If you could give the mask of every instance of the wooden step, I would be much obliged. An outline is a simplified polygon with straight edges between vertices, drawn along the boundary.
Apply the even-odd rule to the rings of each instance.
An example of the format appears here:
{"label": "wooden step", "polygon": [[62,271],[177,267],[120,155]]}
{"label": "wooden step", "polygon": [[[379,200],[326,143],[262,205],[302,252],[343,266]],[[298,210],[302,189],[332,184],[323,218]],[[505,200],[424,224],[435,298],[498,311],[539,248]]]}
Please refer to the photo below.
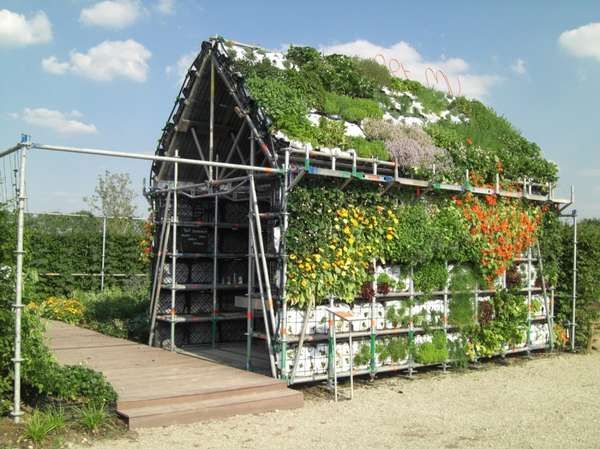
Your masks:
{"label": "wooden step", "polygon": [[162,397],[158,392],[154,398],[134,399],[125,399],[117,401],[117,410],[125,409],[130,410],[137,408],[141,408],[182,403],[189,403],[243,395],[255,393],[279,391],[287,391],[287,384],[281,380],[276,382],[268,382],[261,385],[251,385],[240,387],[230,388],[226,388],[218,390],[213,390],[191,394],[184,394],[178,395],[166,394]]}
{"label": "wooden step", "polygon": [[125,420],[131,430],[143,427],[151,427],[166,426],[176,424],[186,424],[213,419],[217,419],[240,414],[260,413],[278,410],[299,408],[303,406],[303,396],[301,392],[286,388],[272,391],[254,391],[217,398],[193,401],[129,408],[118,409],[117,413]]}

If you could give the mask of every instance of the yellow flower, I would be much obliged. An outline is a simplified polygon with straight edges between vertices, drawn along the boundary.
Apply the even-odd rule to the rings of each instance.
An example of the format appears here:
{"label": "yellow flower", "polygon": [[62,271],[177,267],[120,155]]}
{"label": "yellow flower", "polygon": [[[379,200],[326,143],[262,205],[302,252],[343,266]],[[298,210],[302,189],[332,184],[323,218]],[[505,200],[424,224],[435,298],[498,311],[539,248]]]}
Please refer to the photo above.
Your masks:
{"label": "yellow flower", "polygon": [[294,254],[292,254],[288,257],[292,260],[295,260],[296,259],[296,255]]}
{"label": "yellow flower", "polygon": [[301,286],[305,288],[306,288],[308,284],[306,279],[302,279],[301,282]]}
{"label": "yellow flower", "polygon": [[319,254],[315,254],[313,257],[316,262],[320,262],[321,258],[321,255]]}
{"label": "yellow flower", "polygon": [[393,239],[393,235],[389,234],[386,235],[387,240],[391,240]]}
{"label": "yellow flower", "polygon": [[346,234],[350,234],[351,232],[349,227],[347,226],[345,226],[343,230],[344,233]]}
{"label": "yellow flower", "polygon": [[356,241],[355,240],[354,237],[350,236],[348,240],[349,243],[352,244]]}

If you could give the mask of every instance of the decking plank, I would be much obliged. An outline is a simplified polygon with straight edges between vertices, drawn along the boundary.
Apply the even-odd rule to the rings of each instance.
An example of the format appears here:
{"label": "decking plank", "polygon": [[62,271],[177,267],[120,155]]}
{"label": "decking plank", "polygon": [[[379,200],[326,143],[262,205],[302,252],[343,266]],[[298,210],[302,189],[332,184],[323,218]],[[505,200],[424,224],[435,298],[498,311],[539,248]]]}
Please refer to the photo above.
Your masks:
{"label": "decking plank", "polygon": [[49,321],[47,325],[46,338],[49,346],[61,364],[83,364],[103,373],[120,395],[116,410],[129,421],[128,415],[135,415],[135,409],[152,410],[151,417],[136,418],[128,423],[132,426],[151,426],[196,421],[245,412],[252,413],[302,406],[302,394],[286,388],[285,383],[270,377],[221,364],[221,361],[240,362],[243,355],[232,346],[211,353],[215,360],[206,360],[143,345],[58,322]]}

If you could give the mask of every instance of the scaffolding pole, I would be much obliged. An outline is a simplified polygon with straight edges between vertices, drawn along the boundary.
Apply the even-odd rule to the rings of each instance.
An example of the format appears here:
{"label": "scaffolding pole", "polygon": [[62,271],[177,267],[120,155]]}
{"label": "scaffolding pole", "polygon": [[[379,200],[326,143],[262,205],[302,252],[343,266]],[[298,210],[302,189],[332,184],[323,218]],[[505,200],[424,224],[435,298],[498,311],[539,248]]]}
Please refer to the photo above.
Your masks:
{"label": "scaffolding pole", "polygon": [[21,351],[21,318],[23,306],[22,302],[23,282],[23,265],[24,251],[23,247],[24,231],[24,215],[26,200],[26,171],[27,153],[29,146],[29,137],[23,139],[26,145],[22,146],[22,150],[20,159],[19,176],[18,208],[17,229],[16,264],[16,273],[15,302],[13,306],[15,311],[15,327],[14,350],[14,357],[12,360],[14,364],[14,401],[12,415],[14,418],[14,422],[18,424],[23,413],[20,408],[21,396],[21,364],[23,361]]}
{"label": "scaffolding pole", "polygon": [[[175,161],[174,168],[174,178],[173,185],[174,189],[173,200],[172,227],[172,246],[171,269],[171,283],[172,287],[171,291],[170,330],[170,348],[171,352],[175,351],[175,336],[176,300],[177,291],[176,287],[177,283],[176,275],[177,271],[177,233],[178,211],[178,196],[176,192],[178,181],[178,163]],[[175,159],[177,160],[179,153],[178,149],[175,149]]]}
{"label": "scaffolding pole", "polygon": [[576,312],[577,290],[577,243],[578,245],[577,236],[577,211],[573,209],[572,213],[573,229],[573,268],[572,291],[572,308],[571,325],[570,323],[571,331],[571,351],[575,352],[575,341],[576,319]]}
{"label": "scaffolding pole", "polygon": [[101,291],[103,291],[105,282],[105,265],[106,247],[107,225],[107,217],[105,216],[103,217],[102,234],[102,244],[101,267]]}

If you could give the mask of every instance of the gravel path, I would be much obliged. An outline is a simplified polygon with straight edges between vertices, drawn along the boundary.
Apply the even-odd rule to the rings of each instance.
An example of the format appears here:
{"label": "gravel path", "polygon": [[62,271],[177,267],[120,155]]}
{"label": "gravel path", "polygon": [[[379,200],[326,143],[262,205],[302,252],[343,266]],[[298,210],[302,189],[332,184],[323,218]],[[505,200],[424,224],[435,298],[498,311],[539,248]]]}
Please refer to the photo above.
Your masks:
{"label": "gravel path", "polygon": [[362,384],[355,392],[355,399],[334,404],[320,389],[314,387],[306,390],[306,403],[303,409],[269,414],[235,417],[221,421],[143,430],[125,439],[99,442],[93,447],[110,449],[119,448],[141,449],[194,448],[258,448],[262,449],[303,448],[497,448],[600,448],[600,351],[587,355],[540,356],[530,361],[512,358],[508,367],[487,363],[482,369],[459,373],[427,373],[416,376],[413,380],[397,377],[382,378],[371,384]]}

